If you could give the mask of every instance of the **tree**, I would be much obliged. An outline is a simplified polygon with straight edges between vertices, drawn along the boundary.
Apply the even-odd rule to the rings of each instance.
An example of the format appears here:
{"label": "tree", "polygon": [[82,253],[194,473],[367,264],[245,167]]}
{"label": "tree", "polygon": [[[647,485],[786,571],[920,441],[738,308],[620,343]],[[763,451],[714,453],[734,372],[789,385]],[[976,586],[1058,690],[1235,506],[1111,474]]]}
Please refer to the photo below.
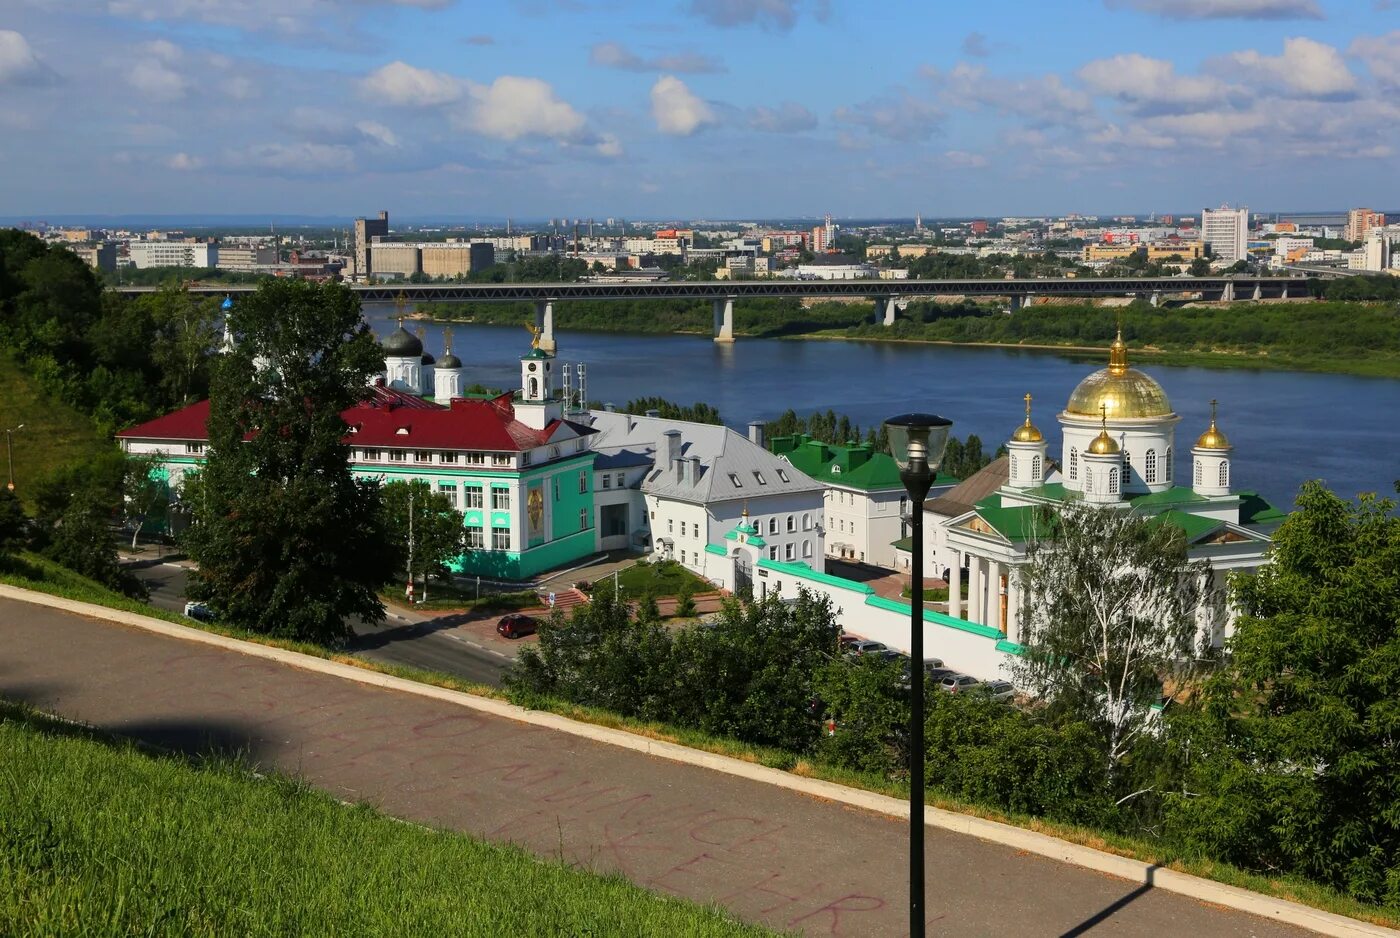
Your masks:
{"label": "tree", "polygon": [[209,367],[218,339],[216,325],[220,304],[215,298],[193,296],[184,288],[168,288],[157,293],[140,297],[137,301],[148,304],[155,331],[154,341],[150,350],[150,359],[158,370],[166,403],[172,407],[180,407],[206,395],[208,389]]}
{"label": "tree", "polygon": [[64,510],[43,553],[55,562],[116,591],[138,598],[145,598],[146,592],[143,584],[120,566],[112,535],[110,504],[96,487],[89,486],[75,493]]}
{"label": "tree", "polygon": [[1209,276],[1211,270],[1209,260],[1204,257],[1197,257],[1191,261],[1189,268],[1189,272],[1192,277],[1204,277]]}
{"label": "tree", "polygon": [[370,376],[382,367],[382,355],[351,291],[341,284],[274,279],[237,303],[229,315],[237,347],[217,360],[212,380],[208,455],[193,505],[194,522],[184,536],[190,555],[199,565],[191,585],[226,622],[258,632],[336,645],[350,635],[349,616],[378,621],[385,614],[375,592],[397,561],[384,534],[378,486],[351,476],[342,411],[357,403]]}
{"label": "tree", "polygon": [[149,523],[162,524],[169,516],[170,497],[169,476],[163,465],[165,453],[127,455],[123,481],[123,507],[128,527],[132,530],[131,548],[135,551],[141,531]]}
{"label": "tree", "polygon": [[1195,661],[1205,656],[1205,648],[1198,647],[1196,615],[1209,565],[1189,560],[1183,531],[1158,517],[1146,518],[1124,509],[1068,502],[1041,515],[1028,546],[1026,562],[1018,569],[1024,604],[1021,642],[1028,650],[1014,665],[1019,685],[1048,702],[1053,709],[1093,728],[1098,733],[1109,773],[1114,773],[1144,734],[1154,716],[1152,706],[1181,691]]}
{"label": "tree", "polygon": [[400,569],[405,570],[410,580],[421,577],[423,582],[422,600],[428,599],[428,577],[443,574],[448,563],[461,555],[464,549],[465,530],[461,516],[446,493],[434,493],[426,480],[392,481],[384,486],[381,492],[384,515],[384,526],[392,554],[400,559]]}
{"label": "tree", "polygon": [[1172,724],[1178,752],[1187,767],[1183,789],[1168,802],[1168,833],[1185,847],[1273,875],[1291,870],[1336,887],[1366,901],[1394,905],[1400,901],[1400,751],[1395,743],[1400,717],[1400,527],[1393,500],[1362,496],[1356,503],[1342,500],[1315,481],[1302,486],[1295,511],[1274,534],[1270,565],[1234,581],[1239,612],[1225,665],[1208,683],[1199,701]]}
{"label": "tree", "polygon": [[693,595],[693,589],[688,581],[682,588],[678,596],[674,615],[679,618],[694,618],[697,614],[697,610]]}
{"label": "tree", "polygon": [[27,523],[21,504],[14,494],[6,489],[0,489],[0,565],[5,562],[24,545]]}

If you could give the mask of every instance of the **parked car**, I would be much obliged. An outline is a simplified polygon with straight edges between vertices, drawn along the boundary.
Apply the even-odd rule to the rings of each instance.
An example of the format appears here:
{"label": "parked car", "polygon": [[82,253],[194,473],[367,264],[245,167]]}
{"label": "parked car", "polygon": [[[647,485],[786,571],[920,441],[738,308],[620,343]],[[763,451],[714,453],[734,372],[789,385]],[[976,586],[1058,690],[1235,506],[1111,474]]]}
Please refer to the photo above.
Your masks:
{"label": "parked car", "polygon": [[538,626],[538,620],[531,616],[521,613],[511,613],[501,618],[497,623],[496,630],[503,638],[514,639],[536,633]]}
{"label": "parked car", "polygon": [[212,610],[202,602],[193,601],[185,602],[184,611],[184,615],[197,621],[210,622],[214,621],[214,616]]}
{"label": "parked car", "polygon": [[[952,670],[944,667],[941,659],[935,658],[927,658],[924,662],[925,685],[937,685],[945,676],[956,673]],[[911,671],[908,658],[901,671],[900,686],[907,689],[911,686]]]}
{"label": "parked car", "polygon": [[1013,701],[1015,694],[1015,688],[1010,682],[1002,680],[992,680],[979,685],[977,689],[991,698],[999,702],[1009,703]]}
{"label": "parked car", "polygon": [[969,675],[954,673],[942,678],[939,683],[940,689],[952,693],[956,693],[967,690],[981,683],[978,679]]}
{"label": "parked car", "polygon": [[855,658],[868,654],[874,654],[888,650],[884,643],[858,638],[850,641],[844,645],[843,650],[848,656]]}

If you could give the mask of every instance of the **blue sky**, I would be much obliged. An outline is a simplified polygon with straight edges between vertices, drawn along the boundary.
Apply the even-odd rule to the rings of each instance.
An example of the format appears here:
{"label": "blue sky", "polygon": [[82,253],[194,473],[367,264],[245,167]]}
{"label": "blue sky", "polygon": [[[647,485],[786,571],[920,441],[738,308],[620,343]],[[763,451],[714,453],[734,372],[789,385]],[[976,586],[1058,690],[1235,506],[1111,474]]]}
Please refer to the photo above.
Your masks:
{"label": "blue sky", "polygon": [[816,0],[6,0],[0,10],[0,200],[6,214],[117,213],[294,213],[353,216],[386,207],[397,216],[619,216],[634,218],[1016,214],[1190,211],[1228,201],[1268,211],[1369,205],[1400,209],[1400,0],[991,0],[975,4]]}

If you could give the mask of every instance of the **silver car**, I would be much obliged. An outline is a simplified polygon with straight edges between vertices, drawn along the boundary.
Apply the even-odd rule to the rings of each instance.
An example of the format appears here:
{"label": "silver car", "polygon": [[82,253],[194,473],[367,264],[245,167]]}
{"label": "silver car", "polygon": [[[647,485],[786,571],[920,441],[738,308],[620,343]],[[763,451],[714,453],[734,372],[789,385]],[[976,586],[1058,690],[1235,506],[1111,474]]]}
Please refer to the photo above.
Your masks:
{"label": "silver car", "polygon": [[941,689],[950,693],[958,693],[969,689],[982,683],[977,679],[968,675],[955,673],[943,677],[939,683]]}

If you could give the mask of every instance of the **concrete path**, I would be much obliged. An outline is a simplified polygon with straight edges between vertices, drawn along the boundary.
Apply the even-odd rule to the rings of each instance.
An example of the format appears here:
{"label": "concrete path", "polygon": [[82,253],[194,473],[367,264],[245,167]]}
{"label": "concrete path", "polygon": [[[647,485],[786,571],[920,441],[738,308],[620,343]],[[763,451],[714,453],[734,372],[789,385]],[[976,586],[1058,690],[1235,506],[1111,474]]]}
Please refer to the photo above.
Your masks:
{"label": "concrete path", "polygon": [[[395,816],[522,845],[538,854],[599,871],[618,871],[650,889],[727,907],[741,918],[812,935],[897,936],[906,933],[905,822],[452,705],[29,604],[0,599],[0,696],[171,748],[246,752],[257,764],[299,776],[342,799],[368,802]],[[1299,936],[1306,932],[932,828],[927,832],[929,932],[970,935]]]}

